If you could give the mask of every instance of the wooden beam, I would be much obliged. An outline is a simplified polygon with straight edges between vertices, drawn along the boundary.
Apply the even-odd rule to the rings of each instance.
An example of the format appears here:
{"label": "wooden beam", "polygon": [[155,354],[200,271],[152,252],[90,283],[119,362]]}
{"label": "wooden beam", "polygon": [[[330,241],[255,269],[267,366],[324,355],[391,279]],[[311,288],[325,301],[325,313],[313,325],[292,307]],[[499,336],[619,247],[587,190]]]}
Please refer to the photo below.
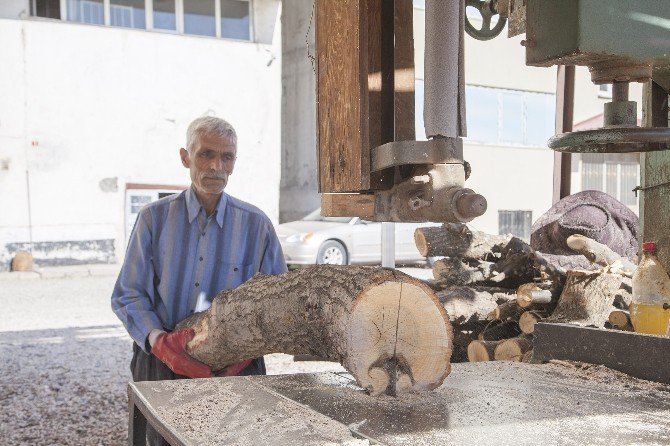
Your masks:
{"label": "wooden beam", "polygon": [[370,163],[369,150],[362,150],[369,147],[368,123],[367,34],[367,0],[316,0],[317,87],[317,129],[319,176],[319,191],[323,193],[336,192],[355,192],[370,189]]}
{"label": "wooden beam", "polygon": [[358,217],[370,220],[374,219],[374,195],[370,194],[321,194],[321,215],[325,217]]}

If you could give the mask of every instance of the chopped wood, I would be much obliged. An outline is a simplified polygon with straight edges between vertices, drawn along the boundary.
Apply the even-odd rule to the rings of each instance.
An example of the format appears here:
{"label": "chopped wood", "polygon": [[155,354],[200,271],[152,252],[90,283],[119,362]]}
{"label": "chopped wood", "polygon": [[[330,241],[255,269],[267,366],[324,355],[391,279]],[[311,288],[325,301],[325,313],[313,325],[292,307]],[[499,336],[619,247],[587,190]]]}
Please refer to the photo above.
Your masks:
{"label": "chopped wood", "polygon": [[422,256],[430,257],[437,256],[456,257],[479,260],[490,260],[494,253],[499,253],[509,240],[511,236],[492,235],[477,231],[472,231],[465,224],[447,223],[439,227],[428,227],[415,229],[415,243]]}
{"label": "chopped wood", "polygon": [[552,314],[543,322],[563,322],[586,326],[603,327],[612,310],[615,297],[619,292],[622,281],[622,275],[601,272],[569,271],[564,289]]}
{"label": "chopped wood", "polygon": [[522,308],[528,308],[534,306],[550,304],[552,300],[552,294],[550,290],[539,288],[541,287],[534,283],[521,284],[517,290],[516,296],[517,294],[516,303]]}
{"label": "chopped wood", "polygon": [[516,321],[507,321],[500,323],[492,323],[478,335],[478,340],[491,341],[496,341],[504,339],[513,338],[522,334],[518,324]]}
{"label": "chopped wood", "polygon": [[490,361],[494,360],[494,354],[495,348],[503,341],[486,341],[476,340],[471,342],[468,346],[467,350],[468,362],[477,362]]}
{"label": "chopped wood", "polygon": [[521,362],[526,352],[530,351],[533,347],[532,341],[526,338],[515,338],[509,339],[503,341],[495,348],[494,355],[495,360],[506,360],[510,361]]}
{"label": "chopped wood", "polygon": [[504,321],[511,320],[518,321],[520,317],[525,310],[519,306],[515,299],[497,306],[488,316],[488,320],[499,320]]}
{"label": "chopped wood", "polygon": [[598,265],[611,268],[611,272],[615,272],[631,278],[637,266],[627,258],[618,254],[606,245],[582,235],[573,235],[568,238],[566,242],[569,247],[575,251],[585,256],[591,262]]}
{"label": "chopped wood", "polygon": [[463,324],[472,320],[484,320],[488,314],[496,308],[499,302],[505,302],[515,298],[514,290],[477,286],[465,287],[467,286],[454,286],[435,293],[449,315],[452,324]]}
{"label": "chopped wood", "polygon": [[481,261],[464,261],[459,258],[446,258],[435,261],[433,268],[433,275],[435,279],[440,281],[447,285],[466,285],[485,282],[490,278],[493,265],[495,265],[491,262]]}
{"label": "chopped wood", "polygon": [[178,324],[177,329],[193,328],[196,334],[186,350],[195,358],[217,370],[233,363],[271,353],[304,354],[339,362],[352,374],[360,386],[373,395],[384,393],[393,394],[410,386],[415,390],[428,390],[438,387],[450,371],[450,359],[453,347],[453,335],[447,312],[433,291],[420,281],[398,271],[375,267],[319,265],[273,276],[256,276],[237,288],[223,291],[216,296],[209,310],[195,314]]}
{"label": "chopped wood", "polygon": [[633,331],[632,325],[629,312],[624,310],[615,310],[610,313],[608,319],[611,324],[615,327],[622,330],[629,331]]}
{"label": "chopped wood", "polygon": [[532,334],[534,331],[535,324],[542,320],[547,316],[546,313],[541,312],[536,310],[530,310],[532,311],[527,311],[522,314],[519,319],[519,326],[521,331],[525,334]]}

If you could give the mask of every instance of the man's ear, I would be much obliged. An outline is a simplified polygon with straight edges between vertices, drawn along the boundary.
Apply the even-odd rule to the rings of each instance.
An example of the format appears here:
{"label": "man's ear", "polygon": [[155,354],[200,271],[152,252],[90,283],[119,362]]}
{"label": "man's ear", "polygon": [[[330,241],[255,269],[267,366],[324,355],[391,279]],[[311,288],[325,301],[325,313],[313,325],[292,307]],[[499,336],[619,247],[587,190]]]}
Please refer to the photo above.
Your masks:
{"label": "man's ear", "polygon": [[190,159],[189,154],[187,150],[183,148],[180,148],[180,156],[183,166],[187,168],[190,168]]}

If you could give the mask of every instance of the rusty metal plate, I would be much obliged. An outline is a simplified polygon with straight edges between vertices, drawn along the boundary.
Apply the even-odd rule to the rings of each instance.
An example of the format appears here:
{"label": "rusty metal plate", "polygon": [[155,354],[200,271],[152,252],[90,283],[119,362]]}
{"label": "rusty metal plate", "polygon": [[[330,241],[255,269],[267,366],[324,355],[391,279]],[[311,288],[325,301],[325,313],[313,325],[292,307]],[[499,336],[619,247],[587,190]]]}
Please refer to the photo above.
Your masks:
{"label": "rusty metal plate", "polygon": [[616,153],[645,152],[665,150],[670,150],[670,129],[666,128],[618,127],[610,127],[600,129],[571,132],[559,134],[551,138],[548,143],[549,148],[559,152],[580,153]]}
{"label": "rusty metal plate", "polygon": [[372,154],[371,171],[379,171],[391,167],[405,165],[438,164],[448,164],[463,163],[463,143],[461,138],[438,138],[426,141],[403,141],[391,142],[372,149]]}

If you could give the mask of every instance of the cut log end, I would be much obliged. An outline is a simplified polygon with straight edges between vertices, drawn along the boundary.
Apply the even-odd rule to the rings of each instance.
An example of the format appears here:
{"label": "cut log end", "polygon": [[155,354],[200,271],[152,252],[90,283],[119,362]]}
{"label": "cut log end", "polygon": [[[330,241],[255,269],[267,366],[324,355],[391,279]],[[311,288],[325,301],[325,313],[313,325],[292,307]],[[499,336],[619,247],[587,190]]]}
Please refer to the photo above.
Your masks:
{"label": "cut log end", "polygon": [[494,360],[494,353],[496,346],[502,341],[485,341],[475,340],[468,345],[467,352],[469,362],[479,362],[490,361]]}
{"label": "cut log end", "polygon": [[383,393],[393,394],[397,391],[426,390],[438,387],[449,373],[453,336],[447,313],[431,291],[423,286],[406,282],[386,282],[364,291],[357,300],[351,313],[347,330],[347,342],[345,366],[359,380],[359,384],[374,396]]}
{"label": "cut log end", "polygon": [[513,338],[501,342],[495,349],[494,354],[495,360],[503,360],[521,362],[524,356],[524,354],[533,348],[532,340],[524,338]]}

